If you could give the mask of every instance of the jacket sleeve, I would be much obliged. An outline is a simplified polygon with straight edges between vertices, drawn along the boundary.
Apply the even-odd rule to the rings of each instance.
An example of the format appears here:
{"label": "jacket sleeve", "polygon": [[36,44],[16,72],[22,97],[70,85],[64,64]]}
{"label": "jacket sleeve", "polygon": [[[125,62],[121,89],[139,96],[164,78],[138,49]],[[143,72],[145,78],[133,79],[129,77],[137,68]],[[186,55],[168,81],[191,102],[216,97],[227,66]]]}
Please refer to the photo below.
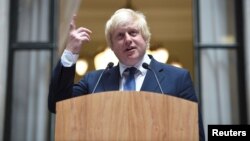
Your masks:
{"label": "jacket sleeve", "polygon": [[48,105],[49,111],[55,113],[56,111],[56,102],[59,101],[73,97],[72,96],[72,92],[74,83],[75,69],[75,65],[74,65],[71,67],[63,67],[61,63],[61,59],[57,64],[57,65],[53,71],[51,78],[49,89],[48,101]]}

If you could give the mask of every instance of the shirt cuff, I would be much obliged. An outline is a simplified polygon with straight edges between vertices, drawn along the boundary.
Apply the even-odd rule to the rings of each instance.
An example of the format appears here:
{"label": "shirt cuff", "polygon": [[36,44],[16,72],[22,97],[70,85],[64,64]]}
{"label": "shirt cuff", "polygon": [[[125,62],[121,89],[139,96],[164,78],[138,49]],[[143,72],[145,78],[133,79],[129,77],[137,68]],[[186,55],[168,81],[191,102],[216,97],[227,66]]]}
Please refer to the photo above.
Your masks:
{"label": "shirt cuff", "polygon": [[72,52],[65,49],[61,57],[61,62],[64,67],[69,67],[73,66],[76,62],[79,56],[79,54],[73,54]]}

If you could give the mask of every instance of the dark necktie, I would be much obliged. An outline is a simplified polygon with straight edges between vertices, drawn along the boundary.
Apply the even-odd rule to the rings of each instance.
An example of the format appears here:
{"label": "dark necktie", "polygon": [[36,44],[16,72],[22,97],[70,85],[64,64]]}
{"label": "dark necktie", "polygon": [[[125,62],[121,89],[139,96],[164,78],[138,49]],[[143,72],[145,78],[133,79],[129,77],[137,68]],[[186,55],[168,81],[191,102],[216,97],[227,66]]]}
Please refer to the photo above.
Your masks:
{"label": "dark necktie", "polygon": [[135,67],[130,67],[132,68],[128,68],[124,71],[129,74],[125,75],[126,80],[124,86],[124,91],[127,91],[125,90],[130,91],[136,90],[134,89],[136,88],[135,81],[135,77],[134,76],[137,70]]}

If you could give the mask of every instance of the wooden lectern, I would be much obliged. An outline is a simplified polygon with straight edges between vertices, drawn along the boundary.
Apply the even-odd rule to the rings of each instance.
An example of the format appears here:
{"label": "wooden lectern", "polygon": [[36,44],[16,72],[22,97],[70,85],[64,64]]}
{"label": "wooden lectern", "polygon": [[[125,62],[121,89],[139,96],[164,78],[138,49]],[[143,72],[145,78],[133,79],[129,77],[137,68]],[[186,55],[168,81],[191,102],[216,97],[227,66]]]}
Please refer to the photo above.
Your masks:
{"label": "wooden lectern", "polygon": [[93,141],[156,141],[198,141],[199,137],[198,130],[198,108],[197,103],[171,96],[149,92],[136,92],[108,91],[110,92],[105,92],[86,95],[73,98],[58,102],[56,106],[57,113],[56,116],[55,139],[57,141],[78,141],[82,140]]}

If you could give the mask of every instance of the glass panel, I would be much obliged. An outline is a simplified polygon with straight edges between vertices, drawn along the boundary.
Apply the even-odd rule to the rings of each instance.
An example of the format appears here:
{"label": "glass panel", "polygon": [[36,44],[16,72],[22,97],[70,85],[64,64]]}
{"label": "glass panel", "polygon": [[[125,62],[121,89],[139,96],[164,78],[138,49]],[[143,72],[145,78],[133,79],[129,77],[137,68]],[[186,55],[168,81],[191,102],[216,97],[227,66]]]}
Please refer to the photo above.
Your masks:
{"label": "glass panel", "polygon": [[33,141],[43,141],[47,140],[48,126],[48,118],[47,101],[49,82],[51,60],[49,60],[51,57],[49,51],[19,51],[15,53],[14,63],[13,82],[12,112],[11,121],[11,140],[14,141],[18,140]]}
{"label": "glass panel", "polygon": [[235,14],[234,4],[234,0],[200,0],[200,29],[201,39],[200,43],[203,44],[234,44],[235,42],[235,17],[234,12]]}
{"label": "glass panel", "polygon": [[[201,51],[201,65],[202,75],[201,73],[202,80],[201,84],[202,84],[202,108],[203,113],[204,127],[207,127],[208,124],[239,124],[239,110],[238,95],[237,65],[236,50],[221,50],[219,49],[215,50],[211,50],[207,49]],[[207,130],[207,128],[204,129]],[[207,133],[207,131],[204,132]]]}
{"label": "glass panel", "polygon": [[8,61],[9,55],[8,57],[9,38],[9,25],[10,27],[9,18],[9,10],[10,12],[9,6],[10,8],[9,2],[10,4],[9,0],[1,0],[0,3],[0,15],[1,19],[0,26],[0,64],[1,68],[2,68],[0,72],[0,140],[3,140],[3,136],[5,135],[6,131],[4,128],[5,123],[4,122],[6,117],[5,114],[5,108],[7,103],[6,99],[7,83],[7,77],[8,73],[6,68],[8,68]]}
{"label": "glass panel", "polygon": [[18,17],[18,30],[17,41],[20,42],[48,42],[49,40],[49,9],[49,0],[19,0]]}

